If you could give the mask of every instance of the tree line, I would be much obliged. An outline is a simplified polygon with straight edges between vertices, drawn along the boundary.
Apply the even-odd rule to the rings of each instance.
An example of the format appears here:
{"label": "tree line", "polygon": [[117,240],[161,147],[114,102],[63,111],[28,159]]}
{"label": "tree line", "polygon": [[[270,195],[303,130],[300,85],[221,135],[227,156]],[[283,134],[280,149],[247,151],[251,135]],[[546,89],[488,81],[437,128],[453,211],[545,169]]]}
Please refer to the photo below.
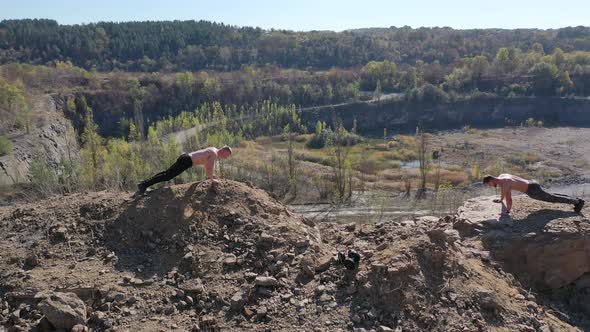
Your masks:
{"label": "tree line", "polygon": [[346,68],[361,66],[369,62],[386,60],[400,64],[414,65],[418,60],[427,63],[437,62],[444,66],[455,63],[463,58],[481,55],[492,57],[502,47],[528,50],[536,43],[540,44],[548,54],[559,48],[567,52],[577,51],[590,51],[590,28],[581,26],[547,30],[531,29],[483,29],[455,30],[447,27],[425,28],[398,27],[351,30],[340,32],[321,31],[299,32],[283,30],[266,30],[250,27],[239,27],[205,21],[124,22],[119,23],[105,22],[77,25],[60,25],[55,20],[42,19],[0,20],[0,63],[17,62],[44,64],[54,61],[69,61],[88,70],[92,68],[102,71],[118,70],[151,72],[156,71],[238,70],[247,64],[261,66],[269,64],[285,68],[313,69]]}

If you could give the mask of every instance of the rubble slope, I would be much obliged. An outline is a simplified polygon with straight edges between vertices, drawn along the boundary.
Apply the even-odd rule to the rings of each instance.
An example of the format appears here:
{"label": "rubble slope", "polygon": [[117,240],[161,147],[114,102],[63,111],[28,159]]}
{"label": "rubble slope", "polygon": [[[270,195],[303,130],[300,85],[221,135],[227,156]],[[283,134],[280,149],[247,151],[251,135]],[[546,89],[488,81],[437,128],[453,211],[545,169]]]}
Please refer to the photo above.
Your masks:
{"label": "rubble slope", "polygon": [[[26,330],[50,331],[55,327],[100,331],[159,331],[163,330],[210,331],[339,331],[351,330],[366,331],[573,331],[584,322],[555,308],[556,300],[532,289],[501,251],[494,249],[491,237],[504,222],[465,214],[471,209],[481,212],[490,199],[484,198],[468,203],[457,215],[444,218],[421,217],[399,223],[357,224],[315,223],[292,212],[264,191],[243,183],[224,180],[216,189],[207,181],[161,188],[135,199],[129,193],[95,192],[56,197],[34,203],[0,207],[0,227],[4,235],[0,241],[0,325],[15,331]],[[362,257],[358,266],[350,271],[336,261],[336,253],[355,249]],[[514,219],[532,206],[521,205],[515,211]],[[67,315],[67,327],[58,319]],[[582,283],[584,272],[573,283]]]}

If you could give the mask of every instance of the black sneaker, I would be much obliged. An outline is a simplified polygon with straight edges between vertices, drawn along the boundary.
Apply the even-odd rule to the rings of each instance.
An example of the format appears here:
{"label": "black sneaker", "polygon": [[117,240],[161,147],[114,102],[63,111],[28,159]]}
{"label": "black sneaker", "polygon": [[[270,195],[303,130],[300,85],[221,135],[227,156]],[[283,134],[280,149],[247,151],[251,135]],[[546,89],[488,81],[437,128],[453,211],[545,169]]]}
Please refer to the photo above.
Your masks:
{"label": "black sneaker", "polygon": [[346,268],[346,269],[350,270],[354,270],[356,267],[356,265],[354,261],[350,258],[346,258],[343,262],[343,264]]}
{"label": "black sneaker", "polygon": [[349,250],[348,253],[348,258],[352,259],[355,264],[358,264],[360,261],[361,256],[354,250]]}
{"label": "black sneaker", "polygon": [[580,213],[585,203],[585,201],[581,199],[580,198],[578,203],[574,205],[574,210],[576,213]]}
{"label": "black sneaker", "polygon": [[136,194],[139,195],[143,194],[143,192],[144,194],[147,188],[144,183],[141,182],[137,184],[138,190]]}

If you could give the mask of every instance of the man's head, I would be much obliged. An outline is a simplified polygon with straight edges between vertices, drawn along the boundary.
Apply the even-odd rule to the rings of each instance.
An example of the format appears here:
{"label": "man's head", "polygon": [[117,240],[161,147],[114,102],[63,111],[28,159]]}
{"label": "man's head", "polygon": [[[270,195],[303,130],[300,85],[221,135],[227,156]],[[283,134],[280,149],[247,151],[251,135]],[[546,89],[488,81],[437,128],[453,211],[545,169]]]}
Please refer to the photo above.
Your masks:
{"label": "man's head", "polygon": [[230,157],[232,153],[232,149],[228,146],[223,146],[222,148],[218,150],[218,157],[222,158],[226,158]]}
{"label": "man's head", "polygon": [[483,179],[483,184],[486,185],[496,187],[497,183],[496,182],[496,178],[490,175],[486,175]]}

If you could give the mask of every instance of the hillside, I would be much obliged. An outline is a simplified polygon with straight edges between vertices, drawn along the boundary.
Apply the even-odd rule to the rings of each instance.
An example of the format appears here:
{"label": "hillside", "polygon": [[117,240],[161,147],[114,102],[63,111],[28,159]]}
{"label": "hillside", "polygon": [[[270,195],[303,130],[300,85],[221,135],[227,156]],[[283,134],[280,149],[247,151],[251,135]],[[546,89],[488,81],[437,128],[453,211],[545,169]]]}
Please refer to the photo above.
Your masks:
{"label": "hillside", "polygon": [[[316,223],[290,211],[264,191],[243,183],[224,180],[216,190],[206,181],[162,188],[134,200],[129,193],[91,192],[56,197],[33,203],[0,208],[0,226],[4,232],[0,245],[0,325],[15,331],[27,330],[36,326],[39,331],[52,331],[52,325],[69,329],[79,322],[95,330],[142,331],[178,330],[195,331],[290,331],[303,330],[328,331],[360,328],[384,331],[566,331],[590,326],[578,313],[584,311],[585,275],[590,269],[582,249],[588,220],[582,216],[516,197],[513,220],[497,220],[498,207],[484,197],[469,202],[455,215],[440,219],[427,217],[395,223],[357,224]],[[349,271],[335,260],[336,253],[355,249],[362,256],[358,267]],[[576,302],[570,301],[562,292],[577,289]],[[541,266],[535,263],[539,253],[544,253]],[[528,254],[527,259],[509,252]]]}

